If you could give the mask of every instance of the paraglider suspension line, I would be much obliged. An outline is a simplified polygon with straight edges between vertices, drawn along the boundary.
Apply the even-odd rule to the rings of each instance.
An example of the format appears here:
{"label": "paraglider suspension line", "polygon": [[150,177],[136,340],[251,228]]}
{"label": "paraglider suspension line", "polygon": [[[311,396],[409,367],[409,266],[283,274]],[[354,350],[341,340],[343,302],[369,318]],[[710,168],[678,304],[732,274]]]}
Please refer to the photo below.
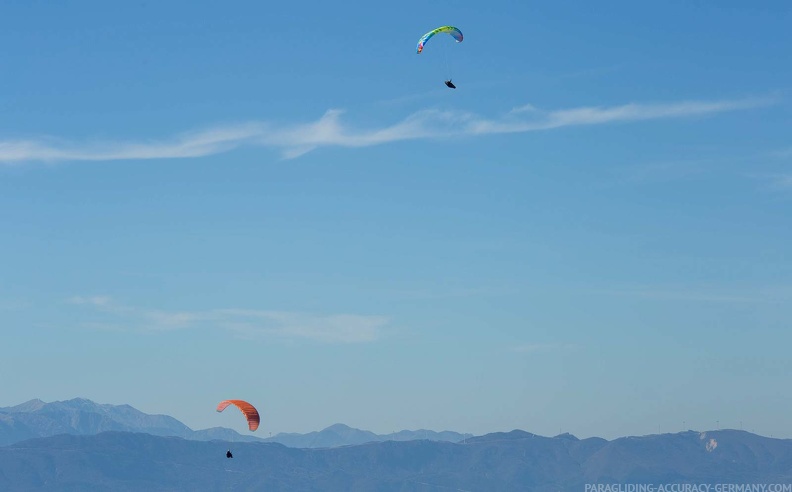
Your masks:
{"label": "paraglider suspension line", "polygon": [[448,46],[444,46],[445,49],[443,50],[444,54],[445,67],[447,75],[448,80],[452,80],[452,76],[450,68],[449,57],[449,51]]}

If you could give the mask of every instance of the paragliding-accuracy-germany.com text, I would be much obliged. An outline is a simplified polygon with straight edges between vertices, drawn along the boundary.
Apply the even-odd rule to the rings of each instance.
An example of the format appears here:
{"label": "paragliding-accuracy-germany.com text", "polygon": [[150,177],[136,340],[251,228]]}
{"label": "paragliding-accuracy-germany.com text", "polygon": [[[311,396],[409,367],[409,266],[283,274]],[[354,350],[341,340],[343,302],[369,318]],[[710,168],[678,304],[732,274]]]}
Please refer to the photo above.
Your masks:
{"label": "paragliding-accuracy-germany.com text", "polygon": [[616,483],[614,484],[585,484],[584,492],[792,492],[792,484],[766,484],[722,483],[711,484],[679,483],[658,484],[640,483]]}

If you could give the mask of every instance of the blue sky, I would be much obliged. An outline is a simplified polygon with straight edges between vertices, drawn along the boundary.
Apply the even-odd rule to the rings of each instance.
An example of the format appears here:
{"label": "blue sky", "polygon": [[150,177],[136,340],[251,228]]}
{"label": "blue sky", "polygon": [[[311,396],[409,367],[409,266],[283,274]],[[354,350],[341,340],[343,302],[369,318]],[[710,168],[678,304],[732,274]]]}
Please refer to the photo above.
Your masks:
{"label": "blue sky", "polygon": [[[481,433],[519,428],[545,435],[613,436],[739,426],[767,435],[792,437],[788,383],[792,337],[792,178],[790,28],[792,9],[787,2],[672,1],[650,6],[627,2],[460,2],[417,5],[299,1],[276,4],[188,2],[18,2],[0,7],[0,296],[2,407],[35,398],[51,401],[81,397],[172,415],[196,429],[221,425],[247,432],[238,415],[213,412],[222,398],[247,398],[264,416],[258,434],[314,431],[337,422],[382,433],[416,428]],[[458,26],[466,36],[460,45],[435,37],[418,56],[414,45],[423,33],[444,23]],[[452,75],[456,92],[441,83]]]}

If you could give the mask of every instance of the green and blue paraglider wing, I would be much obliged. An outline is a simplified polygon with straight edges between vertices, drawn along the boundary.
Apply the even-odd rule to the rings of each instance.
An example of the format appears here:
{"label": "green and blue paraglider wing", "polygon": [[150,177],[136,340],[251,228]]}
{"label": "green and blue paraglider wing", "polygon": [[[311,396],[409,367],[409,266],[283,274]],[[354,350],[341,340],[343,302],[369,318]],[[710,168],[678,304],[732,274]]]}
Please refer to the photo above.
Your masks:
{"label": "green and blue paraglider wing", "polygon": [[420,39],[417,46],[417,53],[420,54],[423,50],[425,45],[428,41],[430,39],[437,34],[442,33],[446,33],[450,35],[458,42],[462,42],[463,38],[463,34],[458,28],[451,26],[443,26],[435,29],[423,35]]}

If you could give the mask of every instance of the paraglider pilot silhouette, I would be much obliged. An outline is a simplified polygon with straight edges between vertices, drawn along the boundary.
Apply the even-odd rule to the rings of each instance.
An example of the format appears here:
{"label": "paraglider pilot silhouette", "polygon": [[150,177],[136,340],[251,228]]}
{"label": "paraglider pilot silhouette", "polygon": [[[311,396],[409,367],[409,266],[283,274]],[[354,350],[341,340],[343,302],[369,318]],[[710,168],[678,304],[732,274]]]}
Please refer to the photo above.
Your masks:
{"label": "paraglider pilot silhouette", "polygon": [[[230,405],[234,405],[243,413],[247,420],[248,426],[251,431],[255,431],[258,427],[260,422],[260,417],[258,412],[255,407],[246,401],[240,400],[226,400],[219,403],[217,407],[217,412],[221,412]],[[229,448],[226,454],[226,458],[234,458]]]}

